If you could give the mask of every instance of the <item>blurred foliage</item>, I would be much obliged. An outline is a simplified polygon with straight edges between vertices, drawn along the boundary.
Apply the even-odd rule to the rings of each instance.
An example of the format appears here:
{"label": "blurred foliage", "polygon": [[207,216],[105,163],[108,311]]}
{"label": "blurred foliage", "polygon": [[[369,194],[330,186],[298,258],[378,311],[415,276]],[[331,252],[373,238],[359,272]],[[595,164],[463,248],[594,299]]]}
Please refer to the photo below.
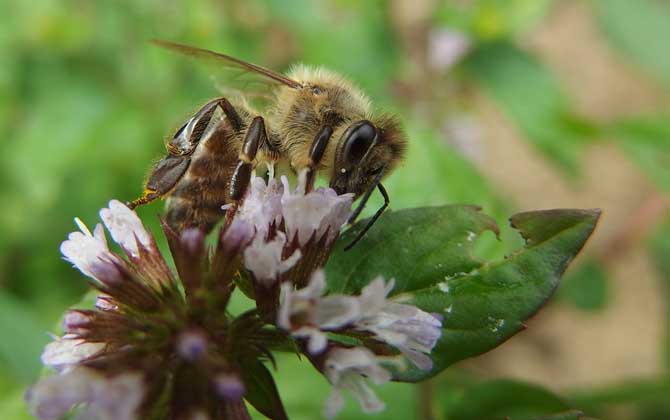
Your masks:
{"label": "blurred foliage", "polygon": [[634,2],[626,0],[608,0],[596,2],[600,22],[611,42],[625,54],[637,62],[670,86],[670,57],[667,53],[667,41],[670,37],[670,2],[655,0],[638,0]]}
{"label": "blurred foliage", "polygon": [[609,286],[607,279],[607,274],[603,265],[595,259],[584,259],[579,266],[569,272],[561,284],[559,291],[558,298],[562,299],[571,303],[577,308],[587,311],[598,311],[603,309],[608,302]]}
{"label": "blurred foliage", "polygon": [[563,400],[549,391],[537,386],[512,380],[496,380],[488,382],[466,386],[460,386],[451,384],[438,391],[447,394],[440,410],[445,419],[464,420],[527,420],[551,413],[565,411],[570,408]]}
{"label": "blurred foliage", "polygon": [[[381,108],[401,114],[411,142],[406,164],[390,177],[387,184],[394,209],[450,203],[477,204],[502,223],[515,203],[496,189],[494,181],[483,177],[475,162],[451,145],[441,128],[446,110],[471,112],[460,94],[472,88],[489,95],[522,136],[576,184],[579,180],[585,152],[597,141],[613,143],[651,179],[657,191],[670,191],[670,118],[667,111],[596,122],[577,112],[554,70],[522,42],[561,2],[546,0],[437,1],[424,30],[449,28],[463,33],[471,43],[468,55],[442,78],[412,80],[423,43],[410,44],[392,11],[398,0],[248,0],[180,2],[151,0],[142,2],[116,1],[37,0],[32,2],[4,1],[0,21],[0,133],[5,152],[0,157],[0,195],[4,210],[0,214],[0,334],[5,337],[0,344],[0,418],[27,419],[22,402],[23,390],[39,371],[39,354],[53,324],[65,307],[79,300],[85,282],[59,257],[58,245],[73,228],[72,219],[76,214],[89,223],[96,220],[96,213],[110,198],[131,199],[140,194],[141,182],[152,161],[163,153],[163,139],[204,102],[217,94],[211,72],[146,44],[151,37],[173,40],[222,51],[284,71],[294,61],[327,66],[345,74],[364,88]],[[632,61],[666,86],[670,77],[669,33],[670,3],[657,0],[595,0],[588,3],[603,32],[624,62]],[[277,383],[291,418],[314,418],[327,391],[327,383],[302,364],[288,357],[281,361]],[[596,310],[605,307],[610,296],[606,269],[586,259],[573,272],[561,294],[578,307]],[[383,418],[413,418],[417,412],[418,396],[400,383],[379,389],[389,407]],[[496,259],[520,245],[512,229],[504,229],[502,243],[486,237],[478,243],[477,255]],[[668,280],[668,225],[653,236],[650,249]],[[580,409],[598,408],[618,402],[595,390],[571,401]],[[407,82],[414,93],[428,80],[432,94],[447,93],[461,96],[434,103],[427,94],[406,95],[396,89],[399,81]],[[627,402],[642,399],[645,393],[631,385],[618,388],[616,397]],[[138,211],[156,232],[160,202]],[[666,408],[654,398],[640,409],[649,420]],[[341,418],[358,418],[359,410],[348,406]],[[657,396],[659,388],[641,388]],[[376,197],[370,209],[381,203]]]}
{"label": "blurred foliage", "polygon": [[465,64],[468,70],[498,102],[534,145],[570,175],[577,175],[580,166],[579,157],[583,150],[582,146],[595,136],[597,131],[593,124],[574,114],[558,82],[536,58],[507,42],[482,45],[473,53]]}

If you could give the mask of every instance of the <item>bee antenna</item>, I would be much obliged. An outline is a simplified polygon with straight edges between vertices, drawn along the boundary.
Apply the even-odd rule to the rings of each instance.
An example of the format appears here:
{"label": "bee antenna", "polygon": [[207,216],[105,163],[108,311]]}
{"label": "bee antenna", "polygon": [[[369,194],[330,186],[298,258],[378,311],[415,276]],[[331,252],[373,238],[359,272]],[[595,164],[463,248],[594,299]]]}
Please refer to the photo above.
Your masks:
{"label": "bee antenna", "polygon": [[348,244],[344,249],[345,252],[349,250],[361,239],[362,239],[367,232],[379,218],[388,206],[390,201],[387,191],[381,183],[381,178],[384,171],[382,170],[366,193],[361,202],[350,218],[349,223],[353,223],[361,212],[375,188],[377,188],[384,198],[384,203],[369,220],[366,225],[356,236],[353,241]]}

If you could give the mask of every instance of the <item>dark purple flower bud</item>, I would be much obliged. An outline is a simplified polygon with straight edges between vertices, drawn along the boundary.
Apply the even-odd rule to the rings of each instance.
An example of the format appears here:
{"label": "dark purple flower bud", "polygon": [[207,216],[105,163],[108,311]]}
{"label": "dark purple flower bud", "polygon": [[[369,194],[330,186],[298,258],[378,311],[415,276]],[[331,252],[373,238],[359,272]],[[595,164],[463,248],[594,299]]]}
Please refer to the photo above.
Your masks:
{"label": "dark purple flower bud", "polygon": [[124,275],[118,265],[114,262],[100,259],[102,260],[94,262],[90,265],[90,269],[96,279],[101,283],[109,287],[116,287],[123,283],[124,279]]}
{"label": "dark purple flower bud", "polygon": [[90,321],[90,317],[78,311],[73,310],[66,312],[63,318],[63,330],[68,333],[73,333],[77,334],[83,331],[88,328]]}
{"label": "dark purple flower bud", "polygon": [[198,254],[201,250],[203,245],[204,237],[204,232],[196,227],[187,229],[181,234],[180,239],[181,243],[184,248],[189,254],[194,255]]}
{"label": "dark purple flower bud", "polygon": [[207,352],[208,342],[206,337],[202,332],[196,331],[187,331],[182,333],[181,333],[177,339],[176,348],[179,355],[186,360],[193,362],[198,360]]}
{"label": "dark purple flower bud", "polygon": [[232,373],[222,373],[215,377],[214,384],[217,394],[221,397],[228,400],[239,400],[245,395],[246,391],[244,384],[238,376]]}
{"label": "dark purple flower bud", "polygon": [[96,298],[95,307],[102,311],[113,311],[118,310],[118,306],[110,296],[101,295]]}

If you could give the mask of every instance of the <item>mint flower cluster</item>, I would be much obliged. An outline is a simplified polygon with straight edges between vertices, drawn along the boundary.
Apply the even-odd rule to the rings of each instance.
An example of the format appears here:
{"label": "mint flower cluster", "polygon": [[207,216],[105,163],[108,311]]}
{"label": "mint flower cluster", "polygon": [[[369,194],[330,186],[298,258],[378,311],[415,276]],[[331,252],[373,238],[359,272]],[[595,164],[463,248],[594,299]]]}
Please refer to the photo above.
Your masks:
{"label": "mint flower cluster", "polygon": [[[62,255],[80,271],[98,294],[94,309],[70,309],[63,317],[64,334],[46,346],[41,361],[56,372],[33,385],[25,396],[34,414],[41,419],[59,419],[73,410],[83,418],[118,419],[249,419],[248,403],[270,418],[287,418],[283,408],[269,412],[267,407],[282,407],[281,402],[260,401],[255,391],[260,379],[274,385],[267,365],[274,365],[273,352],[291,350],[301,353],[333,386],[324,404],[324,416],[333,418],[343,406],[345,390],[358,401],[364,412],[377,412],[385,407],[369,384],[381,384],[392,380],[392,371],[405,368],[407,362],[424,371],[433,368],[430,353],[442,333],[440,317],[388,297],[395,281],[375,277],[356,295],[329,293],[323,268],[343,227],[351,214],[352,194],[339,195],[331,188],[308,189],[302,175],[297,188],[291,189],[287,180],[252,178],[250,190],[241,205],[225,207],[226,221],[211,240],[198,228],[177,232],[162,224],[176,272],[159,250],[153,235],[144,227],[137,214],[115,199],[99,212],[102,221],[92,231],[77,218],[78,231],[71,233],[61,246]],[[229,312],[228,303],[237,288],[255,301],[255,307],[238,315]],[[123,252],[118,252],[109,247],[105,230]]]}

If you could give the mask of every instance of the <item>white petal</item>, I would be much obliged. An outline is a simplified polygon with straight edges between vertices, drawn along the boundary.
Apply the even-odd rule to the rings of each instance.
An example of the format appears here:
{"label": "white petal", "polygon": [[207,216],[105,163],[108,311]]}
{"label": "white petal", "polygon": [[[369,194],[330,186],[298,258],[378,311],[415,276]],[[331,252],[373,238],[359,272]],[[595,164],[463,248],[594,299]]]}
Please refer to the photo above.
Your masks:
{"label": "white petal", "polygon": [[276,237],[270,241],[265,241],[261,236],[257,236],[249,247],[244,250],[244,260],[246,268],[254,274],[255,278],[268,286],[274,283],[277,279],[278,275],[292,268],[301,256],[298,250],[288,258],[282,261],[282,254],[286,239],[284,233],[278,232]]}
{"label": "white petal", "polygon": [[282,214],[281,199],[283,191],[282,187],[276,180],[271,179],[267,185],[262,177],[254,177],[251,181],[248,195],[245,199],[239,213],[238,217],[252,224],[259,233],[260,236],[265,236],[269,228],[272,223],[279,223]]}
{"label": "white petal", "polygon": [[369,413],[381,412],[385,407],[384,402],[380,400],[374,391],[367,384],[362,376],[358,375],[354,377],[352,372],[342,383],[342,387],[348,389],[360,405],[364,412]]}
{"label": "white petal", "polygon": [[59,419],[69,411],[74,405],[87,402],[91,399],[94,391],[92,386],[96,381],[100,381],[101,377],[91,370],[79,367],[62,374],[46,377],[29,389],[26,399],[32,413],[37,417],[44,420]]}
{"label": "white petal", "polygon": [[346,222],[350,214],[353,195],[347,194],[339,196],[331,188],[321,188],[304,195],[300,188],[291,194],[286,177],[281,178],[284,185],[284,195],[282,199],[283,215],[287,233],[290,239],[297,235],[300,246],[305,245],[315,233],[318,240],[327,230],[329,234],[329,239],[333,239]]}
{"label": "white petal", "polygon": [[73,336],[65,335],[63,338],[59,338],[47,345],[42,354],[41,359],[43,364],[54,368],[60,370],[66,367],[77,363],[96,354],[104,348],[104,343],[92,343],[86,342],[82,339],[73,338]]}
{"label": "white petal", "polygon": [[84,274],[95,279],[95,273],[94,266],[102,261],[113,261],[115,258],[108,248],[104,234],[100,232],[102,228],[99,224],[96,227],[94,236],[79,219],[74,219],[82,232],[73,232],[68,235],[68,239],[61,244],[60,250],[65,259],[70,262]]}
{"label": "white petal", "polygon": [[340,328],[355,321],[360,315],[360,309],[358,301],[355,297],[351,296],[337,295],[332,295],[321,298],[315,306],[313,319],[314,323],[324,330]]}
{"label": "white petal", "polygon": [[[353,348],[335,348],[330,350],[324,364],[324,373],[333,386],[336,393],[341,389],[348,389],[358,401],[365,412],[376,412],[384,409],[384,404],[366,382],[366,377],[378,384],[382,384],[392,379],[389,371],[379,365],[376,357],[369,349],[361,347]],[[332,408],[331,412],[336,412],[337,404],[329,402],[326,407],[328,413],[328,408]]]}
{"label": "white petal", "polygon": [[398,349],[418,368],[425,371],[431,370],[433,366],[433,362],[431,358],[427,355],[421,352],[413,350],[409,348],[403,346],[399,346]]}
{"label": "white petal", "polygon": [[326,335],[318,329],[313,329],[309,337],[308,346],[308,350],[310,354],[318,354],[324,351],[326,348],[328,340]]}
{"label": "white petal", "polygon": [[120,420],[132,420],[137,418],[136,413],[141,403],[144,396],[144,385],[142,377],[139,373],[125,373],[113,377],[104,379],[93,383],[94,393],[89,404],[89,412],[97,414],[98,418]]}
{"label": "white petal", "polygon": [[324,417],[329,418],[329,419],[333,418],[340,412],[344,405],[344,399],[341,392],[339,388],[333,387],[329,396],[325,403],[323,413]]}
{"label": "white petal", "polygon": [[293,286],[290,282],[286,282],[281,285],[280,294],[280,304],[278,312],[277,323],[278,326],[286,330],[290,330],[291,326],[290,320],[293,303],[294,295]]}
{"label": "white petal", "polygon": [[151,235],[147,232],[137,214],[118,200],[110,200],[108,208],[103,208],[100,212],[100,216],[115,242],[116,242],[127,252],[134,256],[139,256],[139,251],[137,241],[143,246],[149,248],[152,243]]}
{"label": "white petal", "polygon": [[322,296],[325,290],[326,285],[325,274],[322,269],[319,269],[313,273],[307,286],[297,291],[296,292],[296,297],[302,299],[313,299]]}
{"label": "white petal", "polygon": [[379,312],[383,308],[386,303],[386,291],[387,289],[383,277],[379,276],[361,290],[361,294],[359,298],[361,307],[364,315],[373,315]]}

